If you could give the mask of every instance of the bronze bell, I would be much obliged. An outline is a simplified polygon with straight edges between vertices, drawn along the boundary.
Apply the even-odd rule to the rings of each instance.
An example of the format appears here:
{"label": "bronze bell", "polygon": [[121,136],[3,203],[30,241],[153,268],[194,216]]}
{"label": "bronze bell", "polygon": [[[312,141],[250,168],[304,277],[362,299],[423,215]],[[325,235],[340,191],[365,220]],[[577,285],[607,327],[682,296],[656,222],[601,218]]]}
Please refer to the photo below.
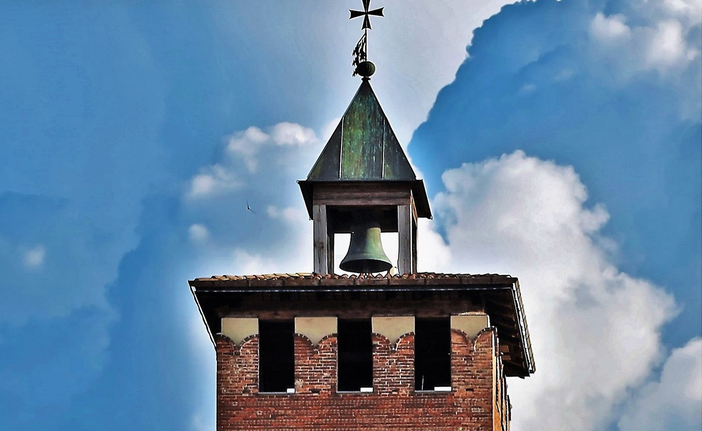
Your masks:
{"label": "bronze bell", "polygon": [[391,261],[384,252],[382,245],[380,224],[372,218],[366,217],[359,217],[354,223],[352,227],[351,238],[348,252],[340,264],[340,268],[345,271],[359,273],[373,273],[387,271],[393,266]]}

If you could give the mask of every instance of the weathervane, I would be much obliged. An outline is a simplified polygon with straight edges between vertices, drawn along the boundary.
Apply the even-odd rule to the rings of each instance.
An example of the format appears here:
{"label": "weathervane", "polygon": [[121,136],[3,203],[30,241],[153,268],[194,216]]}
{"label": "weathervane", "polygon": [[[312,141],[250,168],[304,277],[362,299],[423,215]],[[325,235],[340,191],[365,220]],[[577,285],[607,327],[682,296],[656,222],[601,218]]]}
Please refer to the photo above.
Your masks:
{"label": "weathervane", "polygon": [[367,38],[367,33],[368,29],[372,29],[370,19],[370,15],[383,17],[383,8],[369,10],[371,0],[362,0],[364,11],[350,10],[350,19],[356,18],[362,16],[364,17],[361,29],[364,30],[364,34],[359,40],[356,45],[353,52],[354,60],[352,64],[355,68],[353,76],[360,75],[367,79],[374,73],[375,67],[373,63],[367,60],[368,45]]}

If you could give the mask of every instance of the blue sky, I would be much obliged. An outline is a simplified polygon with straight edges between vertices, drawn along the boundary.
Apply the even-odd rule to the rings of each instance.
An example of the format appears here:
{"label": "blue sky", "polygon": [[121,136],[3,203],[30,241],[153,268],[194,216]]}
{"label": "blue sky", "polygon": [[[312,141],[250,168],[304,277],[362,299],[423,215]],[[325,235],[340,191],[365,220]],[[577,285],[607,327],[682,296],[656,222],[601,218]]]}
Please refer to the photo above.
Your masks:
{"label": "blue sky", "polygon": [[[348,20],[348,8],[360,8],[360,2],[268,1],[251,2],[5,2],[0,7],[0,160],[0,293],[0,423],[12,430],[214,429],[214,355],[187,286],[187,279],[221,273],[300,272],[311,271],[311,230],[295,180],[304,178],[360,82],[351,76],[351,51],[360,34],[360,23]],[[379,68],[371,82],[392,124],[428,188],[436,218],[420,228],[420,270],[509,273],[520,277],[537,363],[535,376],[510,383],[515,429],[633,430],[700,429],[702,388],[700,325],[701,39],[700,0],[547,0],[509,5],[506,1],[373,1],[387,13],[372,24],[369,55]],[[245,211],[248,200],[257,214]]]}

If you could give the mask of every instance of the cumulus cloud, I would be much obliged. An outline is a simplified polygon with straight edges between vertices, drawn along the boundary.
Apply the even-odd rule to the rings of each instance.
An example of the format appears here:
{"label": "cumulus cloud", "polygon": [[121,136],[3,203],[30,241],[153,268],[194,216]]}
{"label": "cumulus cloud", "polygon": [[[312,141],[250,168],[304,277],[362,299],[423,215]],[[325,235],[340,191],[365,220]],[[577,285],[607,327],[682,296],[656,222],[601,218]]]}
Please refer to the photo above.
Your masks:
{"label": "cumulus cloud", "polygon": [[[676,314],[673,298],[661,288],[646,280],[633,277],[620,271],[612,264],[609,251],[600,246],[599,231],[608,219],[607,211],[599,205],[587,207],[587,190],[572,168],[531,157],[519,152],[450,170],[443,174],[446,189],[433,200],[440,228],[445,231],[446,245],[436,244],[442,254],[450,253],[449,269],[456,272],[485,273],[509,273],[519,277],[538,371],[528,379],[510,382],[514,429],[569,430],[595,430],[605,428],[616,416],[615,407],[646,379],[661,358],[660,332],[662,325]],[[428,248],[423,241],[419,250]]]}
{"label": "cumulus cloud", "polygon": [[[421,0],[391,0],[383,4],[394,20],[403,25],[393,25],[383,22],[373,28],[373,43],[370,59],[378,65],[379,70],[373,78],[374,88],[378,91],[384,108],[391,119],[399,140],[404,144],[408,143],[413,131],[426,117],[439,90],[454,79],[456,69],[467,58],[466,47],[472,40],[474,29],[480,26],[482,21],[499,12],[501,7],[515,2],[511,0],[443,0],[439,2],[429,2]],[[392,97],[385,97],[386,93]]]}
{"label": "cumulus cloud", "polygon": [[597,39],[607,43],[615,43],[622,40],[628,40],[631,36],[631,30],[625,23],[625,18],[622,14],[617,14],[606,17],[602,12],[598,12],[592,21],[591,26],[591,32]]}
{"label": "cumulus cloud", "polygon": [[661,69],[672,67],[681,62],[686,63],[698,57],[699,52],[694,49],[688,47],[685,40],[682,27],[680,22],[673,20],[668,20],[657,23],[652,35],[648,49],[646,59],[649,66]]}
{"label": "cumulus cloud", "polygon": [[646,3],[646,7],[658,11],[657,15],[643,14],[646,18],[641,20],[642,11],[630,11],[629,14],[636,25],[629,26],[626,22],[628,17],[620,13],[607,16],[602,12],[597,12],[591,22],[589,31],[594,40],[604,49],[599,53],[614,63],[627,75],[634,71],[656,70],[663,73],[684,68],[687,64],[700,56],[699,44],[688,40],[699,28],[699,11],[695,10],[694,5],[681,2],[677,4],[665,0]]}
{"label": "cumulus cloud", "polygon": [[273,126],[270,131],[270,137],[277,145],[309,145],[317,140],[315,132],[312,129],[306,128],[298,124],[287,122],[282,122]]}
{"label": "cumulus cloud", "polygon": [[[207,247],[197,248],[195,258],[205,262],[202,267],[213,273],[310,272],[312,251],[311,226],[296,180],[304,178],[321,150],[322,144],[313,130],[291,122],[282,122],[263,129],[252,127],[234,132],[225,139],[227,143],[216,163],[203,167],[198,174],[188,180],[188,187],[182,195],[188,236],[191,241],[200,242],[207,240]],[[200,193],[194,194],[194,186],[207,172],[215,179],[208,188],[200,187]],[[227,187],[228,181],[217,182],[218,177],[237,183],[236,187]]]}
{"label": "cumulus cloud", "polygon": [[446,243],[441,235],[434,230],[434,222],[424,219],[419,219],[418,224],[417,242],[418,240],[417,259],[418,271],[423,272],[449,272],[455,269],[452,265],[452,260],[451,249]]}
{"label": "cumulus cloud", "polygon": [[196,198],[218,194],[241,187],[241,183],[235,173],[220,165],[215,164],[202,169],[200,173],[191,179],[189,187],[188,196],[192,198]]}
{"label": "cumulus cloud", "polygon": [[[653,158],[660,167],[660,159],[654,156],[658,152],[667,152],[672,159],[671,148],[677,151],[686,146],[675,133],[676,129],[700,123],[700,99],[701,3],[697,0],[610,1],[576,0],[565,2],[540,0],[506,6],[475,31],[468,57],[457,71],[455,81],[440,91],[427,121],[416,130],[408,147],[414,161],[428,174],[437,174],[461,161],[476,160],[520,148],[548,155],[561,156],[581,170],[597,154],[603,159],[597,169],[606,175],[592,175],[595,181],[606,181],[609,172],[615,170],[629,182],[629,175],[639,178],[647,175],[659,185],[671,181],[661,178],[653,179],[650,175],[663,175],[667,171],[649,169],[646,157]],[[622,157],[619,152],[625,153],[632,167],[622,171]]]}
{"label": "cumulus cloud", "polygon": [[237,132],[227,138],[227,150],[232,157],[242,157],[249,172],[254,173],[258,167],[258,160],[256,156],[264,145],[293,146],[302,146],[311,144],[317,141],[315,132],[311,129],[303,127],[297,124],[287,122],[283,122],[270,127],[269,133],[265,133],[260,129],[256,127],[250,127],[244,131]]}
{"label": "cumulus cloud", "polygon": [[[478,161],[519,150],[543,159],[553,159],[556,166],[572,166],[587,185],[591,198],[607,207],[585,206],[590,218],[577,223],[601,226],[589,239],[605,255],[604,259],[639,279],[654,280],[673,291],[680,301],[699,304],[700,262],[699,196],[700,192],[700,69],[699,52],[701,48],[699,1],[582,0],[539,0],[508,5],[476,29],[468,57],[458,70],[455,81],[440,91],[427,121],[416,130],[408,149],[416,163],[428,177],[427,185],[430,196],[440,191],[440,182],[432,179],[466,161]],[[698,334],[699,308],[687,306],[680,311],[679,330],[665,325],[665,345],[675,347]],[[541,227],[532,236],[550,234]],[[697,60],[688,61],[688,52],[696,55]],[[602,226],[604,213],[612,217]],[[507,246],[502,253],[512,255]],[[531,209],[541,215],[540,207]]]}
{"label": "cumulus cloud", "polygon": [[657,431],[662,430],[695,431],[702,427],[702,341],[699,337],[689,341],[685,346],[673,350],[663,366],[660,379],[649,383],[641,390],[638,396],[631,402],[628,410],[619,422],[620,431]]}
{"label": "cumulus cloud", "polygon": [[[302,147],[318,144],[316,133],[312,129],[288,122],[281,122],[268,128],[266,133],[260,128],[252,126],[242,131],[238,131],[225,138],[226,145],[223,159],[218,163],[202,167],[199,174],[195,175],[189,180],[186,196],[191,199],[200,199],[228,194],[243,187],[245,181],[258,174],[260,160],[264,160],[269,169],[271,162],[269,155],[289,154]],[[285,160],[274,156],[276,166],[284,164]],[[277,147],[282,152],[275,152]]]}
{"label": "cumulus cloud", "polygon": [[244,159],[246,166],[250,172],[254,172],[257,167],[257,161],[255,157],[259,147],[269,139],[269,135],[265,133],[260,129],[252,126],[244,131],[238,132],[228,137],[227,146],[228,151],[241,157]]}

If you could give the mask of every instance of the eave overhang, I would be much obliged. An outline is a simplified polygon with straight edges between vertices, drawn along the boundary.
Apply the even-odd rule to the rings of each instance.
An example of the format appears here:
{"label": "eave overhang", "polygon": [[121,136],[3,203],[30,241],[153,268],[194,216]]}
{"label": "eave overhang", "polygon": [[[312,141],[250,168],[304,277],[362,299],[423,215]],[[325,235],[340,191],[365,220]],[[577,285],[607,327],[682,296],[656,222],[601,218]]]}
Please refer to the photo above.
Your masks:
{"label": "eave overhang", "polygon": [[241,303],[255,297],[258,301],[314,301],[327,295],[342,296],[344,301],[361,294],[381,303],[398,297],[431,298],[438,294],[455,292],[480,298],[493,326],[497,328],[501,345],[508,346],[510,353],[509,359],[503,358],[506,376],[526,377],[536,371],[526,318],[522,302],[518,279],[507,275],[432,274],[420,273],[401,276],[388,276],[366,277],[339,275],[322,276],[314,274],[280,274],[245,276],[219,276],[208,278],[200,278],[189,281],[192,293],[214,345],[214,334],[221,332],[221,319],[242,312]]}

